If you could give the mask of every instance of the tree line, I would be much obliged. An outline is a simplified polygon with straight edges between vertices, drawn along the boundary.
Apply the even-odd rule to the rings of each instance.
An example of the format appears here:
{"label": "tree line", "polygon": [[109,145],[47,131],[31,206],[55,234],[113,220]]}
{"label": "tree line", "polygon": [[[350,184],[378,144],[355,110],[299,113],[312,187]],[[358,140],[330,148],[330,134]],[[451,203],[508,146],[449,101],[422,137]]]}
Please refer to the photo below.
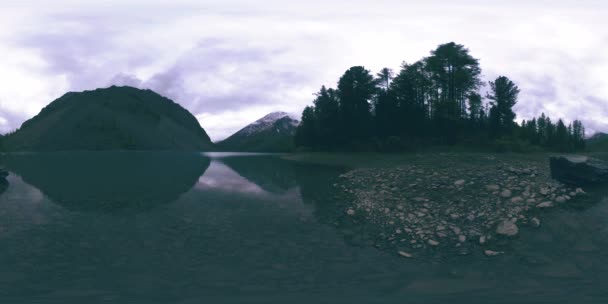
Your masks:
{"label": "tree line", "polygon": [[375,75],[362,66],[351,67],[339,78],[336,89],[323,86],[316,94],[312,105],[305,108],[295,138],[296,146],[319,150],[353,150],[364,149],[387,150],[401,150],[421,145],[448,145],[461,144],[479,146],[492,146],[508,149],[517,149],[521,147],[536,146],[558,151],[571,151],[584,148],[584,127],[578,119],[567,126],[561,118],[555,124],[543,114],[537,118],[517,124],[513,107],[517,104],[520,91],[516,84],[506,76],[500,76],[489,82],[488,92],[482,97],[481,90],[485,84],[481,79],[479,60],[471,56],[468,49],[462,45],[451,42],[439,46],[428,56],[412,64],[403,63],[397,75],[390,68],[383,68]]}

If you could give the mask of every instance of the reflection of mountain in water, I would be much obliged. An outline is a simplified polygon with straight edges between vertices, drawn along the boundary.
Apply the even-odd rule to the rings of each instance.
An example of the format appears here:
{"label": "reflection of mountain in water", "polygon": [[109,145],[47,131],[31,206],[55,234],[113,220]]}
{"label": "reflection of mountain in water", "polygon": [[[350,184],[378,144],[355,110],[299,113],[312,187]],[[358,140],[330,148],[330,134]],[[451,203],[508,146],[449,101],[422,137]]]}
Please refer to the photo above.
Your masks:
{"label": "reflection of mountain in water", "polygon": [[271,193],[283,193],[297,185],[294,166],[292,162],[284,160],[276,156],[254,156],[248,157],[235,156],[231,157],[222,157],[220,161],[229,167],[243,177],[252,182],[264,190]]}
{"label": "reflection of mountain in water", "polygon": [[199,178],[197,189],[198,188],[205,190],[219,190],[228,193],[239,193],[251,195],[252,194],[262,194],[267,192],[254,183],[243,177],[220,161],[215,159],[211,161],[209,168],[206,171],[204,175]]}
{"label": "reflection of mountain in water", "polygon": [[209,159],[198,154],[192,153],[152,152],[63,152],[59,153],[23,154],[8,155],[4,159],[7,169],[21,176],[24,181],[38,188],[53,201],[69,209],[111,212],[138,211],[174,201],[183,193],[191,189],[198,179],[205,171],[209,165]]}

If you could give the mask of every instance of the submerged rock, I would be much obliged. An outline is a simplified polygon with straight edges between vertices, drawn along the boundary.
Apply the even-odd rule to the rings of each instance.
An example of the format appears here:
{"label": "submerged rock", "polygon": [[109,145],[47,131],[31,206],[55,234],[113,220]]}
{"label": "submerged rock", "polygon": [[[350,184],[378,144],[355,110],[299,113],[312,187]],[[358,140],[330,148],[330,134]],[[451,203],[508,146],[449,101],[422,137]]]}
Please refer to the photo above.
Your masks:
{"label": "submerged rock", "polygon": [[542,209],[546,208],[550,208],[554,206],[552,201],[546,201],[544,202],[543,202],[537,205],[536,207]]}
{"label": "submerged rock", "polygon": [[537,228],[540,227],[541,223],[539,219],[535,217],[534,217],[529,221],[532,223],[533,227]]}
{"label": "submerged rock", "polygon": [[430,239],[429,241],[428,239],[428,244],[432,246],[438,246],[439,244],[440,243],[434,240]]}
{"label": "submerged rock", "polygon": [[496,229],[496,233],[500,235],[512,237],[518,234],[519,230],[518,226],[510,220],[505,220],[499,224]]}
{"label": "submerged rock", "polygon": [[486,188],[486,190],[491,191],[497,191],[501,188],[497,185],[487,185]]}
{"label": "submerged rock", "polygon": [[413,255],[407,252],[403,251],[398,251],[398,254],[403,257],[410,258],[414,257],[413,256]]}
{"label": "submerged rock", "polygon": [[595,183],[608,182],[608,163],[600,160],[583,156],[555,156],[550,158],[551,177],[561,182],[571,184],[591,184]]}
{"label": "submerged rock", "polygon": [[497,256],[503,253],[499,251],[487,250],[485,250],[484,253],[486,256],[491,257]]}

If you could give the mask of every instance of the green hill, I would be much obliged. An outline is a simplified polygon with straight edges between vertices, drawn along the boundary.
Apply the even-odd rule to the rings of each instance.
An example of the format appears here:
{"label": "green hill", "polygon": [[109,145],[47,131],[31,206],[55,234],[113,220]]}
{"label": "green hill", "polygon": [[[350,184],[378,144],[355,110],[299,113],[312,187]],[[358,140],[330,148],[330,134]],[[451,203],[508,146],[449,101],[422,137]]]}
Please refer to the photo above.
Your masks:
{"label": "green hill", "polygon": [[596,152],[608,152],[608,134],[604,133],[597,133],[592,136],[586,140],[586,146],[589,151]]}
{"label": "green hill", "polygon": [[70,92],[57,99],[41,110],[39,114],[22,124],[21,128],[4,138],[4,149],[11,151],[107,150],[206,150],[211,148],[212,144],[209,137],[192,114],[176,103],[150,90],[142,90],[131,87],[113,87],[81,92]]}

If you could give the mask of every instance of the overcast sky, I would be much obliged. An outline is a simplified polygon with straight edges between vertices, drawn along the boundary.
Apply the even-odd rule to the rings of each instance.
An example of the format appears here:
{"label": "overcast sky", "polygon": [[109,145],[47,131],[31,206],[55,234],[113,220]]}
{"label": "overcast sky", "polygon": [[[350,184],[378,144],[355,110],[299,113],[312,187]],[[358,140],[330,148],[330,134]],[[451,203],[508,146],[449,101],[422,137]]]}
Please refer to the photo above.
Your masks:
{"label": "overcast sky", "polygon": [[0,3],[0,132],[12,131],[47,104],[68,91],[82,91],[115,84],[149,88],[176,101],[194,114],[213,140],[223,139],[250,122],[272,111],[301,112],[321,85],[334,86],[341,74],[351,66],[362,65],[375,72],[385,66],[397,70],[403,61],[411,63],[425,56],[439,44],[453,41],[467,46],[473,56],[480,59],[484,80],[491,80],[499,75],[509,76],[522,90],[516,110],[519,119],[540,115],[542,111],[554,118],[582,119],[589,131],[608,131],[608,2],[591,0],[517,1],[464,0],[444,1],[359,1],[355,0],[259,1],[95,1],[47,1],[8,1]]}

